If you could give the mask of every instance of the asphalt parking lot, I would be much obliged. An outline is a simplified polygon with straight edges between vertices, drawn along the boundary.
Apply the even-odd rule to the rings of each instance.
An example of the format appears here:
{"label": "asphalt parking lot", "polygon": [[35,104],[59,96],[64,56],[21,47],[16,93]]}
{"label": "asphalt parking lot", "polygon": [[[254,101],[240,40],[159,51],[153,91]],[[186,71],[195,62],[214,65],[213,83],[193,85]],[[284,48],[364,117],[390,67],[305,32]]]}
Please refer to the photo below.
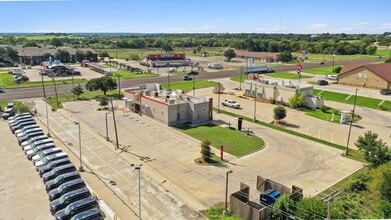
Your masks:
{"label": "asphalt parking lot", "polygon": [[[104,112],[95,111],[99,106],[94,102],[75,102],[66,104],[64,108],[53,114],[56,129],[65,142],[76,137],[75,131],[69,131],[70,127],[66,125],[70,121],[77,120],[83,122],[83,139],[86,144],[82,146],[86,153],[83,160],[98,174],[117,183],[113,188],[120,195],[125,195],[124,199],[131,204],[137,203],[136,198],[128,195],[137,195],[137,191],[132,182],[133,174],[123,175],[131,169],[122,162],[133,163],[143,163],[143,175],[147,175],[146,179],[142,178],[143,212],[153,219],[176,216],[178,220],[190,215],[183,215],[182,211],[185,204],[195,210],[202,210],[213,205],[224,201],[224,192],[225,172],[230,169],[234,171],[230,178],[229,193],[239,189],[240,182],[250,185],[252,190],[251,198],[257,201],[258,195],[255,185],[257,175],[275,180],[288,186],[295,185],[303,187],[305,195],[314,195],[329,187],[362,167],[362,163],[345,158],[340,155],[342,151],[276,131],[246,122],[243,127],[249,128],[258,136],[262,137],[266,143],[266,148],[250,155],[238,158],[227,155],[224,156],[230,162],[223,166],[199,166],[194,163],[194,159],[199,157],[199,141],[171,128],[165,126],[147,117],[131,113],[117,112],[117,122],[119,141],[122,150],[115,150],[112,142],[105,147],[101,146],[105,140],[105,117]],[[220,114],[215,116],[215,120],[227,123],[234,123],[235,119],[231,117]],[[114,130],[111,116],[109,116],[109,138],[114,141]],[[156,206],[157,198],[161,203],[161,209],[157,211]],[[114,151],[118,156],[111,155]]]}
{"label": "asphalt parking lot", "polygon": [[0,125],[1,142],[0,151],[0,219],[8,220],[9,219],[49,219],[53,218],[49,210],[49,202],[45,187],[40,177],[37,173],[34,166],[31,161],[26,158],[26,156],[20,146],[19,146],[15,137],[10,130],[7,121],[1,120]]}

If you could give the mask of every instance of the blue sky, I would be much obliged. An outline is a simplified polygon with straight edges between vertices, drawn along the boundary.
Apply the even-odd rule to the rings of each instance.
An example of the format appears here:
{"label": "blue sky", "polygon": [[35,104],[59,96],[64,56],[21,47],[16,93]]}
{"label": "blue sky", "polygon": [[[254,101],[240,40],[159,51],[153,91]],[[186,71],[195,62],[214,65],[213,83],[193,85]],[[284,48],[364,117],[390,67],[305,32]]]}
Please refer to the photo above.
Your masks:
{"label": "blue sky", "polygon": [[307,34],[326,33],[352,33],[381,34],[387,31],[391,33],[391,0],[238,0],[87,0],[48,0],[44,1],[34,0],[27,1],[17,0],[0,0],[0,33],[27,32],[126,32],[149,33],[303,33]]}

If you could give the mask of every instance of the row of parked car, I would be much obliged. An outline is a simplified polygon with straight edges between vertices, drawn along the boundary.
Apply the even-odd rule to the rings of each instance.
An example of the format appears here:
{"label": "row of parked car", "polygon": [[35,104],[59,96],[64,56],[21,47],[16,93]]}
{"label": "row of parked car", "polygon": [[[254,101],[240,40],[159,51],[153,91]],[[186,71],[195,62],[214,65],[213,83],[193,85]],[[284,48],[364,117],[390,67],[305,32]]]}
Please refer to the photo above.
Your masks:
{"label": "row of parked car", "polygon": [[47,136],[36,122],[31,114],[23,113],[9,118],[8,120],[11,131],[15,134],[18,142],[28,159],[32,161],[39,175],[41,176],[47,192],[50,202],[49,208],[55,219],[62,220],[66,219],[77,220],[95,219],[94,220],[104,219],[104,215],[99,208],[99,204],[90,192],[85,183],[74,166],[69,159],[68,155],[55,145],[52,139]]}

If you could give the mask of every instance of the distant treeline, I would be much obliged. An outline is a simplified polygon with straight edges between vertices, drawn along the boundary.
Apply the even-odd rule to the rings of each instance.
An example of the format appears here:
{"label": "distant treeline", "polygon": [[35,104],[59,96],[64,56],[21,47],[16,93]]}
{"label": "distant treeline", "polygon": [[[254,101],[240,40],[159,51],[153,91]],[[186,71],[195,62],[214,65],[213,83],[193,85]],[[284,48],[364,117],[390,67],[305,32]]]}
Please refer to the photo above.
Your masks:
{"label": "distant treeline", "polygon": [[214,33],[208,34],[144,34],[140,33],[136,34],[117,33],[113,34],[107,33],[101,34],[95,33],[77,34],[55,33],[42,34],[42,38],[37,37],[37,35],[28,36],[24,34],[20,36],[6,34],[0,37],[0,44],[32,46],[37,46],[41,44],[48,44],[56,46],[69,46],[78,48],[87,47],[98,49],[121,49],[172,48],[227,47],[244,50],[262,52],[281,52],[285,51],[294,52],[305,50],[310,53],[319,53],[347,55],[352,54],[376,54],[376,47],[372,45],[375,41],[379,46],[387,46],[391,44],[391,33],[387,32],[381,35],[370,35],[362,34],[358,35],[340,34],[321,34],[317,35],[303,34],[262,34],[250,33],[234,34],[224,33],[218,34]]}

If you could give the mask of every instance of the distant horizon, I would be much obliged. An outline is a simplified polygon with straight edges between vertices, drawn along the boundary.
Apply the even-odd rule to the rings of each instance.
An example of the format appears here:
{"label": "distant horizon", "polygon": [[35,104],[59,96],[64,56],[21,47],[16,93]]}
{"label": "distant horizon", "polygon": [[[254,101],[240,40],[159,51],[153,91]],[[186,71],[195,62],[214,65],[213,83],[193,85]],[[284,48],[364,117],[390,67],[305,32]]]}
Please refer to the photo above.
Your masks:
{"label": "distant horizon", "polygon": [[68,34],[66,35],[73,34],[114,34],[116,35],[121,34],[148,35],[159,34],[166,35],[164,34],[171,35],[169,34],[181,35],[181,34],[185,35],[189,35],[193,34],[197,35],[218,34],[256,34],[277,35],[292,35],[290,34],[297,35],[322,35],[326,34],[333,35],[338,35],[342,34],[351,35],[384,35],[384,33],[388,32],[387,30],[386,32],[380,33],[371,33],[373,34],[365,33],[342,33],[344,32],[338,33],[270,33],[248,32],[235,33],[225,32],[221,32],[199,33],[182,33],[178,32],[168,33],[158,33],[160,32],[153,33],[131,32],[0,32],[0,35],[47,35]]}
{"label": "distant horizon", "polygon": [[0,0],[0,7],[2,11],[0,15],[0,31],[4,33],[119,33],[169,34],[190,33],[198,34],[213,33],[219,34],[228,33],[234,34],[247,33],[272,34],[319,34],[323,33],[336,34],[340,33],[351,34],[381,34],[385,32],[391,32],[391,0],[374,0],[370,1],[360,0],[331,0],[323,1],[303,0],[299,1],[285,0],[248,0],[244,1],[234,0],[189,0],[185,1],[177,0],[162,1],[158,0],[141,1],[127,0],[102,0],[98,1],[92,0]]}

